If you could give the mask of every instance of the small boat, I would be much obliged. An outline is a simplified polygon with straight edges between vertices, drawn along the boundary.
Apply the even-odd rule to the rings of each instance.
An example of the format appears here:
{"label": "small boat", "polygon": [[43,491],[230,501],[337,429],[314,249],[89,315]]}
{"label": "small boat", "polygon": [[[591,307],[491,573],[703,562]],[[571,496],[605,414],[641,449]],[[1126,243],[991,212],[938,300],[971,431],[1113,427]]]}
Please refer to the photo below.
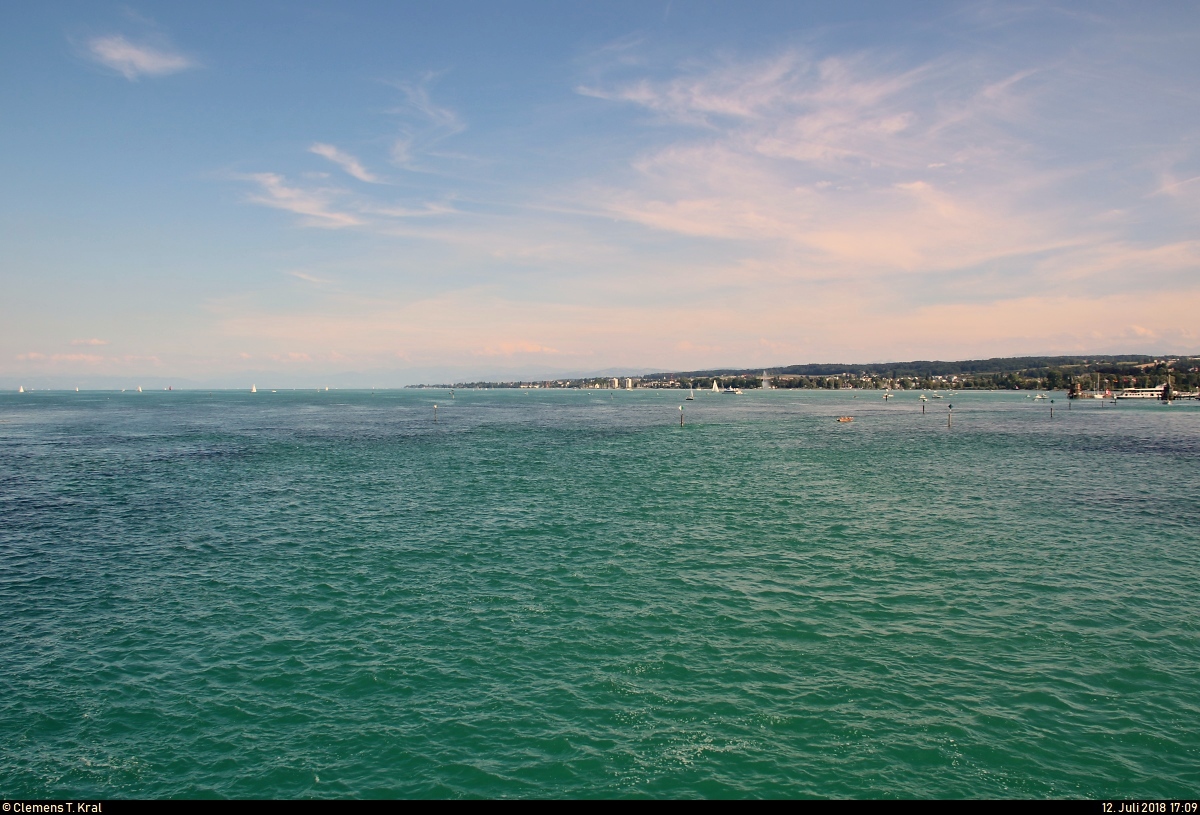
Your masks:
{"label": "small boat", "polygon": [[1035,401],[1038,400],[1044,400],[1048,398],[1046,394],[1039,394],[1034,397]]}
{"label": "small boat", "polygon": [[842,423],[848,423],[854,421],[853,417],[849,416],[842,416],[837,418],[837,422]]}
{"label": "small boat", "polygon": [[883,394],[882,399],[886,401],[891,398],[892,398],[892,394],[890,392]]}
{"label": "small boat", "polygon": [[743,395],[743,391],[739,388],[735,388],[730,386],[719,392],[725,395]]}
{"label": "small boat", "polygon": [[919,397],[919,401],[924,402],[928,401],[927,400],[925,394],[921,394]]}

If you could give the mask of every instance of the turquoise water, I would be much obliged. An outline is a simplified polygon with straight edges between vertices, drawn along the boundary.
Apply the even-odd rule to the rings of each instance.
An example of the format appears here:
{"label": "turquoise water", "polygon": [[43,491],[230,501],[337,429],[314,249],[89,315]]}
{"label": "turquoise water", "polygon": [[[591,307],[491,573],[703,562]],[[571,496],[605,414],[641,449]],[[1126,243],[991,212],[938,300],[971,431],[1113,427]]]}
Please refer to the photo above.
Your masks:
{"label": "turquoise water", "polygon": [[1200,406],[1144,404],[1049,406],[1018,393],[957,393],[922,410],[912,393],[885,403],[872,392],[750,392],[741,397],[698,395],[679,428],[680,392],[341,392],[264,393],[36,393],[0,395],[0,791],[12,797],[591,796],[1190,797],[1200,789],[1200,488]]}

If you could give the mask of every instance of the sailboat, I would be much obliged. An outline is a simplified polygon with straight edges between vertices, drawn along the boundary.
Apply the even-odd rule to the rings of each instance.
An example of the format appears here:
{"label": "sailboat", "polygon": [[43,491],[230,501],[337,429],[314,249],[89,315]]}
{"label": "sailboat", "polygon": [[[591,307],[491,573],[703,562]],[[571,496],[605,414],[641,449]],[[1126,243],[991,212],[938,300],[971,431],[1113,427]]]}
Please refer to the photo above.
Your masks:
{"label": "sailboat", "polygon": [[256,385],[252,384],[251,393],[257,393]]}
{"label": "sailboat", "polygon": [[22,387],[24,386],[19,386],[19,388],[18,392],[20,393],[24,393],[25,391],[26,390]]}
{"label": "sailboat", "polygon": [[720,393],[720,389],[718,385],[717,380],[714,378],[712,389],[713,393]]}
{"label": "sailboat", "polygon": [[137,392],[139,393],[143,392],[141,386],[138,386],[137,388]]}
{"label": "sailboat", "polygon": [[693,401],[694,399],[694,390],[693,388],[689,388],[689,395],[690,396],[686,397],[685,401]]}

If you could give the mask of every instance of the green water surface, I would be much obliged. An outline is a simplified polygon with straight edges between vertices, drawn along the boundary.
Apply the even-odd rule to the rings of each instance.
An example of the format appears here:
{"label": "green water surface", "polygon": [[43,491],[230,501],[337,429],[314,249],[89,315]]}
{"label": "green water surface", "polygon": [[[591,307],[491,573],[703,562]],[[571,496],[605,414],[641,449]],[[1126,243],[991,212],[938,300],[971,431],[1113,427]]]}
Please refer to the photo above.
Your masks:
{"label": "green water surface", "polygon": [[884,403],[876,392],[750,392],[740,397],[669,392],[416,391],[304,393],[36,393],[0,395],[0,794],[7,798],[68,797],[544,796],[1194,797],[1200,789],[1200,488],[1200,405],[1133,404],[1048,404],[1019,393],[956,393],[925,406],[910,392]]}

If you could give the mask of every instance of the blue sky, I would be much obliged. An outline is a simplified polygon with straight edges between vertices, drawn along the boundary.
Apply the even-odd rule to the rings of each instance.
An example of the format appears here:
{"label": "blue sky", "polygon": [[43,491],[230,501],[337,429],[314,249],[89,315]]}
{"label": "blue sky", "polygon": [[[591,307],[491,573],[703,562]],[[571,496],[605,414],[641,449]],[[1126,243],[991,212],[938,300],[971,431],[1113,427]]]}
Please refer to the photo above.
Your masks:
{"label": "blue sky", "polygon": [[558,373],[1093,352],[1200,352],[1200,7],[1186,3],[1142,5],[693,3],[657,3],[144,3],[5,3],[0,20],[0,383],[69,385],[171,380],[220,384],[393,384],[464,377],[550,376]]}

